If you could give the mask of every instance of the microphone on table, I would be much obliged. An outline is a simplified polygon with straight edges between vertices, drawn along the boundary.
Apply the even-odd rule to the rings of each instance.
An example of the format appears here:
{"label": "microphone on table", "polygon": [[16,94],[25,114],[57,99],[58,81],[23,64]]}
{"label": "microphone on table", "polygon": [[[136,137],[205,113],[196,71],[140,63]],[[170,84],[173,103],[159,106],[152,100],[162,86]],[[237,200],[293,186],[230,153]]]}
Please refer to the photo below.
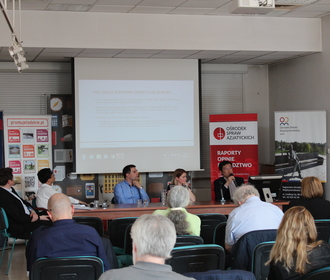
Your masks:
{"label": "microphone on table", "polygon": [[[234,179],[233,181],[236,187],[238,187],[236,180]],[[229,177],[232,176],[235,178],[234,174],[232,172],[229,176]]]}

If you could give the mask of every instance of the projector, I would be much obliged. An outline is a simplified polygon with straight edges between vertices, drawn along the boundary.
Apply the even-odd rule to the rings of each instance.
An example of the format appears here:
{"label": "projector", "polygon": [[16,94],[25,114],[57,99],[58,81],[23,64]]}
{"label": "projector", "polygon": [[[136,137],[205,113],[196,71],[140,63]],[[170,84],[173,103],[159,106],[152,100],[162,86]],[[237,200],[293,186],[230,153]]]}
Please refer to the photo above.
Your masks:
{"label": "projector", "polygon": [[230,5],[229,8],[230,13],[237,14],[266,14],[270,12],[275,9],[275,1],[273,0],[264,0],[266,1],[259,0],[261,1],[255,0],[233,0]]}

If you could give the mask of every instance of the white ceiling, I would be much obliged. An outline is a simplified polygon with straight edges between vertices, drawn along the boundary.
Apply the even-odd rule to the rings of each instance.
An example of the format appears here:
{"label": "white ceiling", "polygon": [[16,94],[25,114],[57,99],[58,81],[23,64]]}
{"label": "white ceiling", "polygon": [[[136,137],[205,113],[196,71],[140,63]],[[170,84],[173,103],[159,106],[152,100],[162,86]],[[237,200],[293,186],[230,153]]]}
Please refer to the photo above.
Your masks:
{"label": "white ceiling", "polygon": [[[330,14],[330,0],[275,0],[276,9],[264,15],[238,14],[230,14],[229,7],[231,1],[227,0],[21,0],[22,10],[55,11],[60,13],[64,11],[73,11],[79,13],[87,13],[91,12],[157,14],[171,14],[217,16],[243,16],[276,17],[319,18]],[[242,64],[258,65],[278,63],[290,59],[311,54],[304,52],[281,52],[237,51],[176,50],[165,50],[111,49],[106,50],[102,49],[72,49],[40,48],[28,48],[23,46],[28,61],[41,62],[68,62],[72,57],[137,58],[160,58],[201,59],[203,63]],[[8,52],[8,47],[0,47],[0,61],[13,61]],[[12,0],[7,0],[7,10],[12,9]]]}

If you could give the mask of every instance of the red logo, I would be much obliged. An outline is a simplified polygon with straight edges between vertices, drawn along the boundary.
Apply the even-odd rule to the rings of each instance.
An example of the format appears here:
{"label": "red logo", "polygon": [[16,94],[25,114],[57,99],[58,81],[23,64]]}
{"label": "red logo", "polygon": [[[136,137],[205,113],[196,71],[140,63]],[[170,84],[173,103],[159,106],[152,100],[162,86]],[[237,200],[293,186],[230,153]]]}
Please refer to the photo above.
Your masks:
{"label": "red logo", "polygon": [[280,125],[289,125],[289,118],[287,117],[280,117],[279,122],[280,120]]}
{"label": "red logo", "polygon": [[213,133],[214,137],[218,140],[222,140],[225,136],[226,134],[224,129],[220,127],[219,127],[215,129]]}

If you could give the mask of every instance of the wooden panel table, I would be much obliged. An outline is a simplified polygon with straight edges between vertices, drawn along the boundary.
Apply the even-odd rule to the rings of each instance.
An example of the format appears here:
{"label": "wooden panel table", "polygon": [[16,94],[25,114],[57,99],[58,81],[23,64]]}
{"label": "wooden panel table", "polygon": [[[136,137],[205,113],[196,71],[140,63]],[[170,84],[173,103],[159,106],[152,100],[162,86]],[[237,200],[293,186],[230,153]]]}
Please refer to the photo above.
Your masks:
{"label": "wooden panel table", "polygon": [[[98,217],[104,220],[111,220],[116,218],[129,217],[138,217],[144,214],[149,214],[153,212],[158,209],[165,209],[168,207],[163,207],[160,202],[158,203],[151,203],[146,207],[139,207],[135,204],[112,204],[106,209],[101,208],[88,210],[83,209],[75,210],[74,216],[89,216]],[[188,212],[193,214],[214,213],[220,213],[226,215],[228,215],[233,209],[237,207],[234,203],[230,202],[226,202],[223,204],[219,202],[211,201],[205,201],[201,202],[196,202],[192,205],[187,207]],[[272,203],[282,209],[283,205],[287,205],[290,203],[287,201],[277,201]]]}

